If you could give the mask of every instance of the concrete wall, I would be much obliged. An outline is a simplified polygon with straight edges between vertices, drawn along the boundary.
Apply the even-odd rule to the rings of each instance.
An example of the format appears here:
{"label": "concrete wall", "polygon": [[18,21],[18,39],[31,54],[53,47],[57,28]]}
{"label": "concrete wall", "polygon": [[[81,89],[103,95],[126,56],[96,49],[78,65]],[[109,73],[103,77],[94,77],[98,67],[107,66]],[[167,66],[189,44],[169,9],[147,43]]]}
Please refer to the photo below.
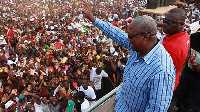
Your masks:
{"label": "concrete wall", "polygon": [[100,106],[91,112],[114,112],[114,107],[116,103],[115,96],[114,94],[110,99]]}

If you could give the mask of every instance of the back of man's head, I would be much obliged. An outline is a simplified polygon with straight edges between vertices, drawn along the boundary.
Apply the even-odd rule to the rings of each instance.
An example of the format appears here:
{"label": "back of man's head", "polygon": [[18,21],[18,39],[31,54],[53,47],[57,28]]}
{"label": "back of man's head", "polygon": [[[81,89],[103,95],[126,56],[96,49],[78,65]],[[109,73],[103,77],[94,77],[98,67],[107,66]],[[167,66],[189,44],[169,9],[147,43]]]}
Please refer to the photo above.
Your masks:
{"label": "back of man's head", "polygon": [[155,21],[152,17],[144,15],[143,16],[139,16],[134,19],[131,24],[131,25],[135,24],[133,25],[137,24],[137,26],[140,26],[138,27],[137,27],[139,31],[144,32],[146,32],[151,35],[156,35],[157,31],[157,25]]}
{"label": "back of man's head", "polygon": [[96,72],[97,75],[101,75],[100,74],[102,70],[102,68],[101,67],[97,67]]}

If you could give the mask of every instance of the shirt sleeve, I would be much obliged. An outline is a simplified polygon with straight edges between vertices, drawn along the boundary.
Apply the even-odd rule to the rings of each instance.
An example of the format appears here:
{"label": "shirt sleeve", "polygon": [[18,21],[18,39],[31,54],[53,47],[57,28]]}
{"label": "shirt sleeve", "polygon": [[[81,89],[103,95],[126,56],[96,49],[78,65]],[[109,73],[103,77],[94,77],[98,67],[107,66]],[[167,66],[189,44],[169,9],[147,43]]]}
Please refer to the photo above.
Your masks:
{"label": "shirt sleeve", "polygon": [[162,72],[160,74],[156,74],[155,76],[151,78],[151,80],[149,84],[150,88],[149,98],[150,98],[147,106],[146,107],[145,112],[167,112],[168,108],[169,108],[173,93],[173,91],[175,83],[175,78],[169,74]]}
{"label": "shirt sleeve", "polygon": [[116,93],[115,100],[118,100],[120,98],[122,90],[122,87],[120,87],[117,91]]}
{"label": "shirt sleeve", "polygon": [[90,72],[90,81],[93,81],[94,75],[94,68],[93,67],[89,70]]}
{"label": "shirt sleeve", "polygon": [[103,69],[102,72],[102,77],[108,77],[108,75]]}
{"label": "shirt sleeve", "polygon": [[91,97],[92,99],[96,99],[96,95],[93,88],[91,86]]}
{"label": "shirt sleeve", "polygon": [[117,27],[114,26],[110,23],[106,21],[103,21],[97,18],[96,18],[94,22],[92,23],[97,27],[103,32],[110,38],[112,39],[119,44],[129,50],[132,49],[131,45],[127,38],[128,38],[128,34],[126,33],[122,30]]}

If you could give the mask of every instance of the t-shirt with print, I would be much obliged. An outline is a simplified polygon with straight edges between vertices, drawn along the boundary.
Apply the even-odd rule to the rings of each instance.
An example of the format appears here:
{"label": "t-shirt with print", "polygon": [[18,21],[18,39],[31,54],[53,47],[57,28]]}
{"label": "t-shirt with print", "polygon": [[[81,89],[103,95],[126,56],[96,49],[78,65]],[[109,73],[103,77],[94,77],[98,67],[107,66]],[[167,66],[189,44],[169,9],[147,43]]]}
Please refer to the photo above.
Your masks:
{"label": "t-shirt with print", "polygon": [[[88,85],[88,89],[86,90],[84,89],[82,85],[81,84],[79,91],[82,91],[86,94],[84,95],[88,97],[86,98],[96,99],[96,95],[93,88],[89,86]],[[90,105],[90,106],[94,104],[96,102],[94,101],[89,101]]]}
{"label": "t-shirt with print", "polygon": [[92,67],[92,69],[90,71],[90,81],[92,81],[94,85],[95,89],[96,90],[100,90],[101,88],[101,81],[102,77],[108,77],[108,75],[103,69],[99,75],[96,74],[96,70],[97,68]]}

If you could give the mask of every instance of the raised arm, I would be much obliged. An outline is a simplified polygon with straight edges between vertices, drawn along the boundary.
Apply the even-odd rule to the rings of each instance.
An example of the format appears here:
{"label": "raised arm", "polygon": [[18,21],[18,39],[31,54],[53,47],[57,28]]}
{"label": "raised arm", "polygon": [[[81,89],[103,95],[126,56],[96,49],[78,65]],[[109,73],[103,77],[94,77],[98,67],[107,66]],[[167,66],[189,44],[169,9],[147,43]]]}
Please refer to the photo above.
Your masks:
{"label": "raised arm", "polygon": [[110,38],[117,42],[117,43],[121,45],[127,49],[129,50],[131,49],[131,45],[129,41],[127,40],[128,36],[129,35],[122,30],[114,26],[110,23],[105,21],[101,21],[100,19],[94,17],[90,9],[90,7],[86,1],[87,0],[82,0],[82,3],[84,7],[83,8],[81,11],[85,14],[86,18],[87,18],[97,27],[103,32]]}
{"label": "raised arm", "polygon": [[29,92],[25,90],[24,92],[23,90],[22,94],[25,96],[29,96],[32,97],[36,99],[36,102],[39,106],[41,104],[41,100],[39,96],[35,94]]}

